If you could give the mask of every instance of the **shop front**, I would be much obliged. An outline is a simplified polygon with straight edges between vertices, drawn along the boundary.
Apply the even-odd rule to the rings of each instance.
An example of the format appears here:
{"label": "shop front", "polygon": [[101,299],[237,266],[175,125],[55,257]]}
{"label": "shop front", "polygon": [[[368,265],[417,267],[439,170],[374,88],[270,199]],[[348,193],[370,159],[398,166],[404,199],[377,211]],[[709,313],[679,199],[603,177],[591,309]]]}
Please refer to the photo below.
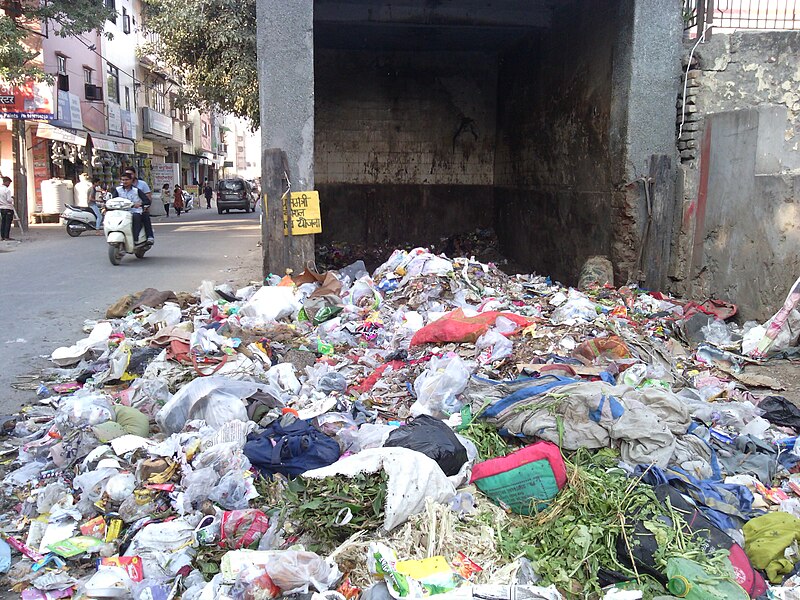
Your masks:
{"label": "shop front", "polygon": [[127,139],[114,136],[91,133],[92,150],[91,159],[92,170],[91,175],[94,180],[106,184],[109,188],[119,185],[120,177],[124,168],[134,164],[135,147],[133,142]]}

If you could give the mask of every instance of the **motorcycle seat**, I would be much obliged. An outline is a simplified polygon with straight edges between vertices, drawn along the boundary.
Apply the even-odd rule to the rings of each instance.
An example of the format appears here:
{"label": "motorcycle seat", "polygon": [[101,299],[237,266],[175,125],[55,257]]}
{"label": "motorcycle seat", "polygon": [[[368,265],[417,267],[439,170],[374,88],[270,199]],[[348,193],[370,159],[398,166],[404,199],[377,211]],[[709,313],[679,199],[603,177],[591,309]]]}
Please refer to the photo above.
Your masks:
{"label": "motorcycle seat", "polygon": [[91,208],[87,207],[78,206],[70,204],[65,204],[65,208],[68,208],[77,211],[88,212],[86,213],[94,214],[94,212]]}

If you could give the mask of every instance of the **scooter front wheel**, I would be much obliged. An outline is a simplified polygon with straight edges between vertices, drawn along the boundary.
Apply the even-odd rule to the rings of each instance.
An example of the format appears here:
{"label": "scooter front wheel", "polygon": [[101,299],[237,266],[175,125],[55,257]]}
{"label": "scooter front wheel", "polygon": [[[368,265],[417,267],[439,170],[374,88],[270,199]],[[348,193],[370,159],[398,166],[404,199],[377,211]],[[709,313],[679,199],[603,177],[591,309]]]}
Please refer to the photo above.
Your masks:
{"label": "scooter front wheel", "polygon": [[112,265],[119,265],[123,255],[123,249],[121,243],[114,243],[109,245],[108,251],[109,259]]}

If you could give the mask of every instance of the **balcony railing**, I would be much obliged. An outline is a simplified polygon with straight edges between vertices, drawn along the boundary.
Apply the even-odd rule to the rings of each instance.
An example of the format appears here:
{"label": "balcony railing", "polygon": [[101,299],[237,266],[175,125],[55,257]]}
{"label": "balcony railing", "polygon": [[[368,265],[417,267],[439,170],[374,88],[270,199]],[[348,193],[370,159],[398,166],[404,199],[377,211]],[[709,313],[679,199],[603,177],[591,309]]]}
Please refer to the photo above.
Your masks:
{"label": "balcony railing", "polygon": [[684,0],[683,7],[684,29],[693,37],[697,37],[705,31],[708,36],[712,30],[800,30],[800,2],[796,0]]}

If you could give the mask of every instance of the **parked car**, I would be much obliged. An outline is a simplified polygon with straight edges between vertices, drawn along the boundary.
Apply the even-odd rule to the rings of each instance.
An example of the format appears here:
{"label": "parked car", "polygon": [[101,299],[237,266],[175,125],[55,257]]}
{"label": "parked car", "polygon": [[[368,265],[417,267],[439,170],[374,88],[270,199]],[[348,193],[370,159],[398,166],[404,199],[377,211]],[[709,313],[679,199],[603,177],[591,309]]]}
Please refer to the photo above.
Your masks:
{"label": "parked car", "polygon": [[217,186],[217,210],[220,215],[223,211],[228,212],[232,209],[239,209],[248,212],[254,211],[256,197],[250,184],[245,180],[241,178],[231,178],[220,180]]}

